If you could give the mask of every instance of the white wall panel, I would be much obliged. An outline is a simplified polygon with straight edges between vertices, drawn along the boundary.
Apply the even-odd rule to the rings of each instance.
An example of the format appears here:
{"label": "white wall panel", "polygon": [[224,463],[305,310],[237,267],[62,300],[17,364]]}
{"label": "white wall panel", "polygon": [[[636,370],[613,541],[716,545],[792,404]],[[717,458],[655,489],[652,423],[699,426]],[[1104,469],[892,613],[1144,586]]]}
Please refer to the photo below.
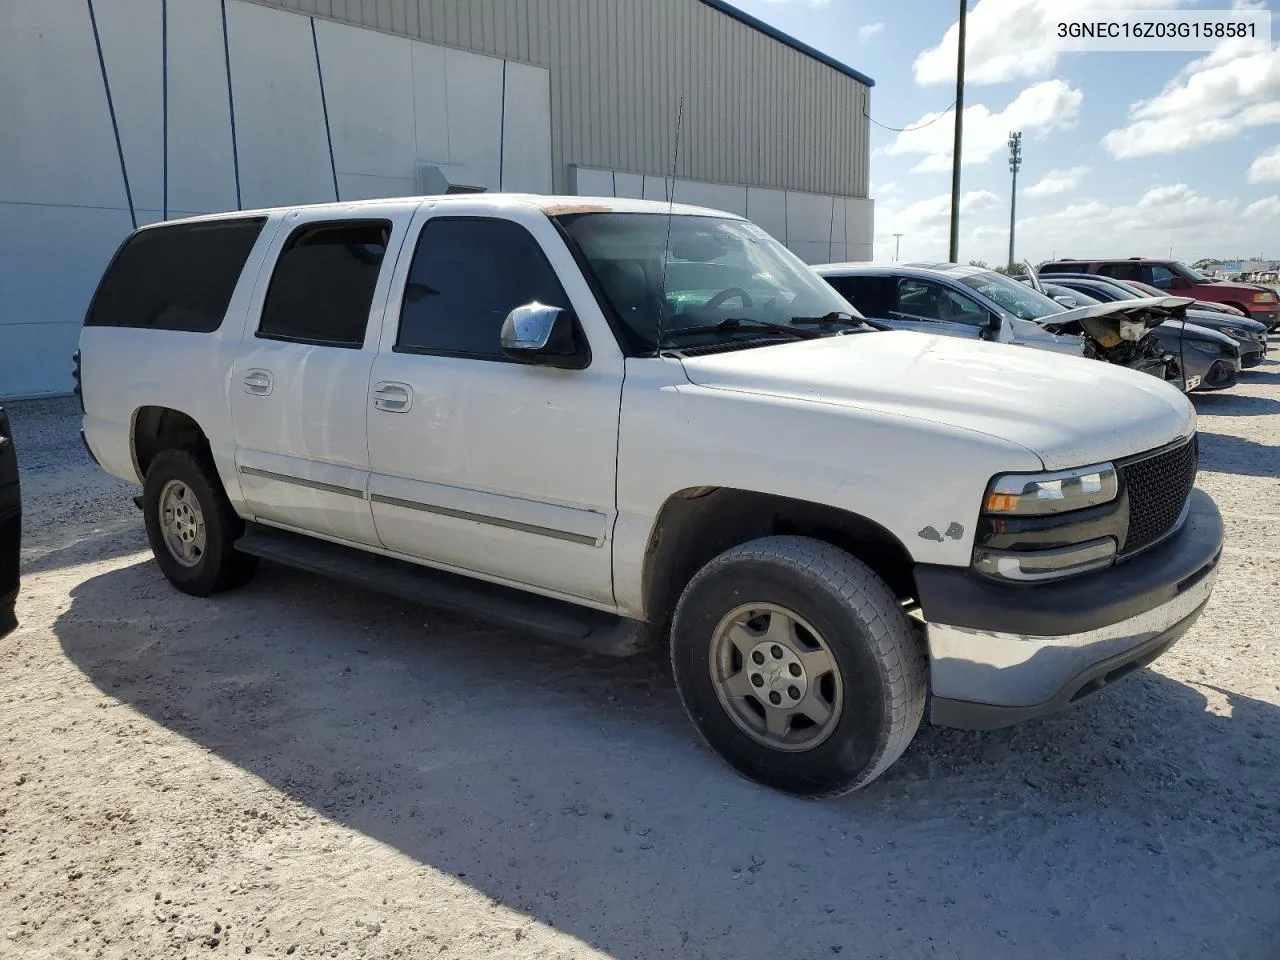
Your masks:
{"label": "white wall panel", "polygon": [[675,198],[676,202],[702,206],[734,213],[740,216],[746,216],[747,200],[747,190],[745,186],[699,182],[681,179],[676,182]]}
{"label": "white wall panel", "polygon": [[87,7],[84,3],[0,0],[0,200],[128,208]]}
{"label": "white wall panel", "polygon": [[[859,198],[848,198],[846,204],[846,219],[847,241],[850,245],[850,259],[863,260],[871,260],[874,234],[874,200]],[[865,246],[865,252],[855,257],[853,253],[853,245]]]}
{"label": "white wall panel", "polygon": [[317,19],[315,24],[337,174],[350,174],[413,179],[417,152],[415,125],[413,41]]}
{"label": "white wall panel", "polygon": [[162,56],[162,24],[160,0],[111,0],[95,4],[102,47],[135,207],[162,209],[164,141],[163,137]]}
{"label": "white wall panel", "polygon": [[411,53],[412,59],[417,161],[449,164],[450,150],[445,47],[414,42]]}
{"label": "white wall panel", "polygon": [[73,385],[70,363],[86,307],[103,269],[131,226],[127,210],[0,203],[0,351],[0,396],[27,396],[70,391]]}
{"label": "white wall panel", "polygon": [[621,172],[616,172],[614,178],[615,196],[634,199],[642,199],[644,195],[644,176],[640,174]]}
{"label": "white wall panel", "polygon": [[645,175],[643,179],[642,199],[661,201],[668,201],[669,197],[668,183],[670,178],[661,176]]}
{"label": "white wall panel", "polygon": [[502,127],[502,61],[452,49],[446,49],[445,53],[450,163],[465,167],[474,183],[496,191],[500,180],[499,162]]}
{"label": "white wall panel", "polygon": [[575,193],[580,196],[613,196],[613,175],[608,171],[580,167],[575,169]]}
{"label": "white wall panel", "polygon": [[748,192],[746,216],[765,230],[780,242],[787,243],[786,198],[783,191],[764,188],[749,187]]}
{"label": "white wall panel", "polygon": [[832,197],[789,191],[787,195],[787,234],[789,244],[793,245],[799,242],[821,242],[825,245],[830,242],[833,230],[832,207]]}
{"label": "white wall panel", "polygon": [[235,1],[226,5],[238,146],[242,204],[244,208],[331,201],[335,195],[309,18]]}
{"label": "white wall panel", "polygon": [[[168,0],[169,116],[169,208],[174,209],[207,212],[235,210],[236,204],[230,113],[219,4],[205,0]],[[238,4],[228,3],[229,10]]]}
{"label": "white wall panel", "polygon": [[340,194],[343,201],[408,196],[415,196],[421,193],[414,178],[396,178],[345,173],[339,172],[338,177]]}
{"label": "white wall panel", "polygon": [[505,66],[502,136],[502,167],[501,188],[506,191],[518,192],[551,193],[552,179],[549,71],[545,68],[509,62]]}

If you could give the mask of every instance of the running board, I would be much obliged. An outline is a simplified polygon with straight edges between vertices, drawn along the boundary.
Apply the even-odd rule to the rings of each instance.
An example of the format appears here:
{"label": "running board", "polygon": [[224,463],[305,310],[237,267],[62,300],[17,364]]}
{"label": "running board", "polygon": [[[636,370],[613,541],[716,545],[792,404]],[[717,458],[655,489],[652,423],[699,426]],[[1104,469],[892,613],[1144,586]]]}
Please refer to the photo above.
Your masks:
{"label": "running board", "polygon": [[598,654],[623,658],[639,652],[647,645],[649,625],[580,606],[311,537],[256,523],[248,523],[246,532],[234,545],[243,553],[422,604],[469,615]]}

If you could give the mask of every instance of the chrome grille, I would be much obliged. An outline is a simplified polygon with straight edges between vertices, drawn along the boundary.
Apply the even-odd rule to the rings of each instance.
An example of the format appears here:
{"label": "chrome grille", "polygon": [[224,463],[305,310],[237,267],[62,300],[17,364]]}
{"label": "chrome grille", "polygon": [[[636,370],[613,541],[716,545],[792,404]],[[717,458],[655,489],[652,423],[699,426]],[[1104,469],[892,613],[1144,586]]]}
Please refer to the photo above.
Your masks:
{"label": "chrome grille", "polygon": [[1129,515],[1126,537],[1121,555],[1129,555],[1158,541],[1172,530],[1181,515],[1192,490],[1198,467],[1198,438],[1194,435],[1183,443],[1155,454],[1119,464],[1119,472],[1128,495]]}

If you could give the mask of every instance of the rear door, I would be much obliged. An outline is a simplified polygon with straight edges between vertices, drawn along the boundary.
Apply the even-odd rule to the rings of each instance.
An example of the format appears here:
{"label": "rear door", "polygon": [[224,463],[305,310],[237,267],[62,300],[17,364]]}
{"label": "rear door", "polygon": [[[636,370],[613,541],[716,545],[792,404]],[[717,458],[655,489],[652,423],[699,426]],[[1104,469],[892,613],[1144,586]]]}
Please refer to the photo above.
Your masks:
{"label": "rear door", "polygon": [[17,627],[17,621],[14,612],[19,585],[19,560],[21,537],[21,502],[17,459],[7,413],[0,407],[0,636],[4,636]]}
{"label": "rear door", "polygon": [[236,440],[236,466],[245,500],[256,519],[358,544],[379,545],[368,498],[369,460],[366,422],[370,371],[378,346],[390,275],[415,206],[402,203],[361,204],[357,212],[339,218],[333,209],[296,211],[287,215],[275,238],[254,298],[229,385]]}

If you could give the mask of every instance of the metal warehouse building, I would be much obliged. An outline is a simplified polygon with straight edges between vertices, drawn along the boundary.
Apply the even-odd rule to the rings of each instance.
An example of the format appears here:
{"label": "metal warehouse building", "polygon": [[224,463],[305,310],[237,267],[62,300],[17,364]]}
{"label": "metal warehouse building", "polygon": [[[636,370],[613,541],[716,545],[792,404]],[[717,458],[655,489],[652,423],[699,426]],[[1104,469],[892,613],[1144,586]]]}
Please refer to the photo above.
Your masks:
{"label": "metal warehouse building", "polygon": [[809,261],[871,258],[873,207],[868,195],[868,94],[873,81],[718,0],[0,0],[0,398],[69,392],[70,362],[87,302],[110,254],[134,225],[198,213],[296,203],[468,190],[549,192],[667,198],[678,101],[686,102],[674,190],[677,200],[744,213]]}

